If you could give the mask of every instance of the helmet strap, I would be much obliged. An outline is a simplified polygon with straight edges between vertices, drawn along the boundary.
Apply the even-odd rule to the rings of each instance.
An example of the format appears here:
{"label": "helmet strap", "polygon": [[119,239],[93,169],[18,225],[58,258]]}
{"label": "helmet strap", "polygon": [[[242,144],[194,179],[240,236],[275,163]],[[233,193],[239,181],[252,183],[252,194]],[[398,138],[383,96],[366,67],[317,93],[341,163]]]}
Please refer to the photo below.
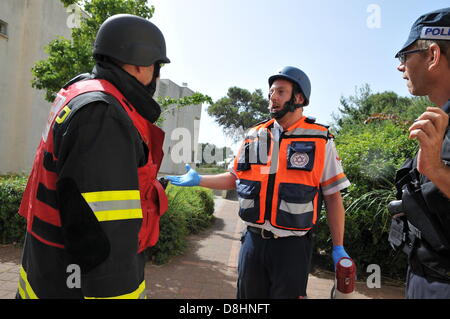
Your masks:
{"label": "helmet strap", "polygon": [[153,77],[150,83],[146,86],[151,96],[153,96],[156,90],[156,85],[157,79],[160,75],[160,64],[159,62],[155,62],[154,64],[154,68]]}

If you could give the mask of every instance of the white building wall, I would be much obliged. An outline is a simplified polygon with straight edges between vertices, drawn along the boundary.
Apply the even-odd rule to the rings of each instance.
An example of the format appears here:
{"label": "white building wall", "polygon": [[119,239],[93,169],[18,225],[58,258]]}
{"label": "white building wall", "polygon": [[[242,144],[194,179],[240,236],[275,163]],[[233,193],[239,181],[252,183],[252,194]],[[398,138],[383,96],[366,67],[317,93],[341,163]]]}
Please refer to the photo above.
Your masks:
{"label": "white building wall", "polygon": [[0,20],[7,22],[7,36],[0,35],[0,174],[12,172],[25,172],[30,169],[38,143],[48,115],[50,104],[44,100],[44,92],[31,88],[31,82],[32,78],[31,69],[36,62],[46,57],[44,48],[50,41],[58,36],[70,37],[71,33],[67,25],[68,14],[60,1],[52,0],[0,0]]}
{"label": "white building wall", "polygon": [[[37,61],[47,58],[44,48],[49,42],[59,36],[70,38],[72,32],[68,26],[68,18],[71,13],[67,13],[64,7],[59,0],[0,0],[0,20],[7,23],[7,36],[0,35],[0,174],[29,172],[44,127],[49,113],[50,105],[44,98],[44,91],[33,89],[31,85],[32,76],[31,69]],[[178,141],[170,139],[172,132],[177,128],[185,128],[189,130],[191,153],[197,148],[201,105],[196,105],[173,110],[164,115],[166,119],[161,127],[166,133],[164,145],[165,157],[162,164],[161,173],[168,174],[179,174],[184,173],[184,163],[177,163],[172,159],[171,151]],[[178,98],[191,95],[193,91],[186,87],[181,87],[169,80],[162,79],[158,85],[155,96],[169,96],[173,98]]]}
{"label": "white building wall", "polygon": [[[186,163],[194,165],[194,152],[197,148],[202,105],[190,105],[182,108],[172,107],[162,114],[164,121],[161,127],[165,132],[164,151],[165,155],[160,170],[160,174],[184,174]],[[192,95],[194,92],[185,86],[181,87],[175,83],[167,79],[161,79],[158,83],[157,88],[155,93],[155,97],[161,96],[163,97],[168,96],[174,98],[180,98]]]}

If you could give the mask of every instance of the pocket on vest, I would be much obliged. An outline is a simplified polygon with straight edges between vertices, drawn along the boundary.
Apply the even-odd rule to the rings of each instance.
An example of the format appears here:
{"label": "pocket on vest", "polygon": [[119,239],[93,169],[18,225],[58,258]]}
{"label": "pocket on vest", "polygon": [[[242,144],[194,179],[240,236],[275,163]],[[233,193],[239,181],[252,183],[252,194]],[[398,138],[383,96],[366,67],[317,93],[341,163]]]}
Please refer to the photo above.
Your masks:
{"label": "pocket on vest", "polygon": [[261,182],[257,181],[253,181],[242,179],[238,179],[236,182],[236,190],[238,195],[239,203],[239,216],[245,221],[255,223],[259,219],[260,207],[260,201],[259,196],[260,192]]}
{"label": "pocket on vest", "polygon": [[282,227],[303,229],[310,228],[314,225],[312,223],[314,212],[314,200],[318,190],[316,187],[301,184],[287,183],[280,183],[278,195],[279,193],[278,210],[276,220],[277,225]]}
{"label": "pocket on vest", "polygon": [[303,170],[308,171],[312,171],[314,166],[315,154],[315,143],[307,141],[303,142],[304,141],[296,141],[298,142],[293,142],[289,145],[287,155],[287,168],[290,169]]}

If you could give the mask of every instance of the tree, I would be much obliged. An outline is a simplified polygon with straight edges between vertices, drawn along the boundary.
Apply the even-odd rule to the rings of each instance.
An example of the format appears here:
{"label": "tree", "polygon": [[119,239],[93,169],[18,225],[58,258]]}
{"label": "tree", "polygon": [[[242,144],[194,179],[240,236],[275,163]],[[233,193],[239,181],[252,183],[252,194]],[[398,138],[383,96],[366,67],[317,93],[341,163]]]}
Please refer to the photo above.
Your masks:
{"label": "tree", "polygon": [[157,102],[159,103],[162,108],[162,112],[160,117],[156,123],[157,125],[161,125],[165,119],[165,115],[173,109],[178,108],[182,108],[188,106],[197,105],[205,103],[211,104],[213,103],[211,97],[198,92],[196,92],[190,96],[183,97],[177,99],[166,96],[167,97],[161,97],[163,96],[157,98]]}
{"label": "tree", "polygon": [[225,134],[232,138],[236,142],[243,138],[245,131],[257,123],[269,118],[268,104],[268,100],[263,97],[262,90],[258,89],[251,93],[248,90],[236,87],[230,87],[227,92],[227,96],[220,99],[216,102],[210,105],[207,111],[209,115],[213,117],[218,124],[224,128]]}
{"label": "tree", "polygon": [[231,156],[233,155],[232,149],[228,147],[224,147],[222,148],[217,146],[213,144],[205,143],[198,143],[198,151],[200,158],[197,158],[197,160],[201,160],[201,165],[210,164],[217,164],[217,162],[223,162]]}
{"label": "tree", "polygon": [[[93,46],[97,32],[101,24],[109,17],[115,14],[124,13],[133,14],[144,18],[149,19],[153,16],[155,10],[154,6],[149,6],[146,0],[60,0],[66,7],[75,4],[83,7],[83,11],[88,15],[81,20],[80,28],[72,28],[71,39],[60,37],[50,42],[45,48],[46,53],[49,55],[47,59],[38,61],[32,69],[32,73],[34,77],[32,81],[32,86],[37,89],[41,89],[46,91],[46,100],[52,102],[60,88],[77,74],[91,72],[95,63],[92,56]],[[212,103],[211,98],[198,92],[191,97],[187,97],[180,99],[162,98],[158,100],[164,110],[175,104],[180,107],[199,104],[206,102]]]}
{"label": "tree", "polygon": [[[334,125],[339,131],[335,140],[339,155],[342,160],[345,173],[352,184],[344,193],[344,201],[346,209],[346,223],[345,242],[349,253],[358,265],[362,275],[369,264],[376,264],[380,265],[385,275],[396,277],[403,277],[406,265],[405,256],[400,252],[393,252],[387,241],[391,219],[391,215],[387,209],[388,203],[395,199],[396,191],[394,183],[396,171],[406,159],[412,157],[417,150],[417,142],[409,139],[408,129],[414,119],[418,117],[430,103],[426,98],[402,97],[393,92],[372,93],[369,86],[365,85],[352,96],[341,98],[341,107],[338,115],[334,117],[335,121]],[[328,252],[330,239],[325,219],[321,216],[317,234],[317,246]]]}
{"label": "tree", "polygon": [[341,97],[340,102],[341,106],[339,109],[340,115],[333,114],[334,124],[334,128],[338,130],[347,125],[356,125],[363,122],[376,114],[390,115],[392,119],[395,118],[401,121],[411,121],[418,117],[425,109],[428,106],[433,104],[425,97],[400,97],[395,93],[390,91],[379,93],[372,93],[368,84],[364,84],[361,88],[357,88],[354,96],[345,97]]}
{"label": "tree", "polygon": [[38,61],[32,69],[33,76],[32,85],[34,88],[46,90],[46,100],[50,102],[54,100],[56,94],[63,85],[75,76],[81,73],[91,72],[95,64],[92,54],[93,44],[95,40],[96,34],[102,22],[112,15],[119,13],[125,13],[134,14],[147,19],[151,18],[154,12],[154,6],[148,6],[145,0],[92,0],[88,1],[70,0],[60,0],[66,7],[72,4],[83,5],[83,9],[89,17],[82,18],[80,28],[72,28],[71,38],[70,40],[63,37],[59,37],[49,43],[50,44],[44,48],[49,57],[44,60]]}

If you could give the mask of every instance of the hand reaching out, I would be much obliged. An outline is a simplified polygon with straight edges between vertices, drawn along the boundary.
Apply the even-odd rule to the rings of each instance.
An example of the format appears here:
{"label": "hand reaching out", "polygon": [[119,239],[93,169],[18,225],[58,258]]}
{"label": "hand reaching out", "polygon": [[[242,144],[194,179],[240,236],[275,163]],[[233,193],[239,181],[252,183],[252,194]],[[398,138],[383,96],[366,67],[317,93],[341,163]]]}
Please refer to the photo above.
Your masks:
{"label": "hand reaching out", "polygon": [[166,176],[165,178],[169,180],[173,185],[178,186],[198,186],[200,183],[201,177],[195,170],[191,168],[189,164],[186,164],[185,167],[187,173],[183,175],[179,176]]}

